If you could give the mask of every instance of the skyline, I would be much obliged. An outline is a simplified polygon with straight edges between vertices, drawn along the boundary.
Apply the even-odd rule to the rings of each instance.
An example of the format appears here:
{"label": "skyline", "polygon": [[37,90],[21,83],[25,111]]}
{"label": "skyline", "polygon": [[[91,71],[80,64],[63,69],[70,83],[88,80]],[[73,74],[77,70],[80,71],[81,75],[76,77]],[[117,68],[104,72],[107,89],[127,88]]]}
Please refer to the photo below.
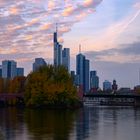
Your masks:
{"label": "skyline", "polygon": [[77,0],[76,2],[67,0],[63,1],[57,1],[55,4],[55,0],[51,1],[43,0],[18,0],[14,0],[11,2],[7,0],[0,0],[0,18],[3,20],[0,20],[0,33],[1,37],[0,42],[0,60],[7,59],[13,59],[18,61],[19,65],[25,68],[27,74],[31,70],[33,61],[37,57],[41,57],[45,58],[47,62],[52,63],[53,53],[53,44],[52,40],[56,22],[56,20],[58,24],[59,40],[63,45],[63,47],[70,48],[71,52],[71,70],[75,69],[75,65],[76,55],[78,52],[79,43],[82,45],[82,52],[91,62],[91,69],[97,70],[100,78],[100,83],[107,79],[111,81],[115,78],[117,81],[118,85],[124,86],[128,86],[133,87],[138,84],[139,80],[139,75],[140,62],[140,29],[138,25],[140,24],[140,2],[137,0],[129,0],[125,1],[117,0]]}

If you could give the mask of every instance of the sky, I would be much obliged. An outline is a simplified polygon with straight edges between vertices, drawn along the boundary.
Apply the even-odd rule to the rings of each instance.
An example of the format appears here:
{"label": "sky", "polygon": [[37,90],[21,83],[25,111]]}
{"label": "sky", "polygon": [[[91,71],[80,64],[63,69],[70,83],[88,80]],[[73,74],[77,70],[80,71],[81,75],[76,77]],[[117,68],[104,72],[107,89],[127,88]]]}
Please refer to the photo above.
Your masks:
{"label": "sky", "polygon": [[0,62],[6,59],[18,61],[18,67],[25,67],[25,74],[28,74],[32,69],[32,63],[36,57],[43,57],[48,63],[52,63],[53,55],[53,32],[55,31],[56,23],[58,24],[58,29],[59,41],[66,47],[70,48],[71,56],[71,69],[75,70],[76,53],[77,55],[80,43],[82,47],[82,52],[90,61],[90,66],[91,70],[97,70],[98,75],[100,78],[100,85],[102,88],[102,82],[105,80],[113,81],[111,80],[116,79],[119,87],[130,87],[132,88],[136,85],[140,84],[139,78],[140,60],[140,0],[0,0]]}

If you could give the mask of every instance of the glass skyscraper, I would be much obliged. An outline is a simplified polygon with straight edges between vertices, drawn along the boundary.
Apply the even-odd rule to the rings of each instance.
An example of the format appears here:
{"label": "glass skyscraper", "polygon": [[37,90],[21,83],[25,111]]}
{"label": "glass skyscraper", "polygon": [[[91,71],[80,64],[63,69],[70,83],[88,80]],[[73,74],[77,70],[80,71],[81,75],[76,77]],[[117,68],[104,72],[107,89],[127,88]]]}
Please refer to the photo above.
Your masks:
{"label": "glass skyscraper", "polygon": [[70,73],[70,49],[68,48],[64,48],[62,51],[62,66],[63,64]]}
{"label": "glass skyscraper", "polygon": [[57,29],[55,33],[54,31],[54,40],[53,38],[54,46],[54,66],[57,66],[62,65],[62,45],[58,42],[57,35]]}
{"label": "glass skyscraper", "polygon": [[79,53],[76,57],[76,73],[79,78],[79,85],[83,90],[84,94],[85,93],[89,92],[89,68],[90,70],[89,66],[90,68],[89,60],[87,60],[83,54]]}
{"label": "glass skyscraper", "polygon": [[15,61],[11,60],[6,60],[2,61],[2,77],[5,78],[15,78],[13,77],[17,76],[17,63]]}
{"label": "glass skyscraper", "polygon": [[99,77],[97,76],[97,72],[95,71],[91,71],[90,74],[90,86],[91,90],[95,91],[94,90],[96,91],[99,87]]}
{"label": "glass skyscraper", "polygon": [[41,66],[45,66],[46,64],[45,60],[42,58],[35,58],[35,62],[33,64],[33,71],[34,71],[38,70]]}

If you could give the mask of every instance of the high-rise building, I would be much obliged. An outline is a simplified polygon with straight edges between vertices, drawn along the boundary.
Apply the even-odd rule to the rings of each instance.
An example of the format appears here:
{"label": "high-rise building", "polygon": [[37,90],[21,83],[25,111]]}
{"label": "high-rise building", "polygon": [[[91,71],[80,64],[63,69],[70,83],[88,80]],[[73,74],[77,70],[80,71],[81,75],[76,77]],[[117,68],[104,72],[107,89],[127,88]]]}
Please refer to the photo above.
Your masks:
{"label": "high-rise building", "polygon": [[34,71],[38,70],[41,66],[45,66],[46,64],[45,60],[42,58],[35,58],[35,62],[33,64],[33,71]]}
{"label": "high-rise building", "polygon": [[5,60],[3,61],[2,62],[2,77],[5,78],[14,78],[17,74],[17,63],[15,61],[11,60]]}
{"label": "high-rise building", "polygon": [[57,35],[57,28],[55,33],[54,31],[54,37],[53,41],[54,45],[54,65],[57,66],[62,65],[62,45],[58,42]]}
{"label": "high-rise building", "polygon": [[84,68],[85,64],[85,56],[84,55],[80,53],[80,55],[79,53],[76,57],[76,73],[79,77],[79,85],[81,85],[84,89],[84,84],[85,70]]}
{"label": "high-rise building", "polygon": [[89,85],[89,83],[90,79],[89,81],[90,73],[90,68],[89,59],[88,61],[86,58],[84,67],[85,71],[85,73],[84,77],[85,75],[84,80],[84,88],[86,93],[88,93],[90,88]]}
{"label": "high-rise building", "polygon": [[90,87],[91,91],[97,91],[97,90],[99,87],[99,77],[97,76],[97,72],[95,71],[90,71]]}
{"label": "high-rise building", "polygon": [[79,75],[77,75],[76,76],[75,71],[71,71],[71,75],[73,82],[73,83],[75,86],[79,86]]}
{"label": "high-rise building", "polygon": [[113,79],[112,89],[113,91],[117,91],[118,87],[118,86],[115,79],[114,81]]}
{"label": "high-rise building", "polygon": [[24,76],[24,68],[17,68],[17,76]]}
{"label": "high-rise building", "polygon": [[103,83],[103,89],[104,91],[108,91],[112,90],[112,87],[111,82],[110,82],[107,80],[106,79]]}
{"label": "high-rise building", "polygon": [[83,89],[84,93],[90,92],[89,91],[89,68],[90,70],[89,60],[87,60],[83,54],[79,53],[76,57],[76,75],[78,76],[79,82],[78,82],[80,87]]}
{"label": "high-rise building", "polygon": [[64,65],[69,72],[70,70],[70,49],[68,48],[64,48],[62,51],[62,65]]}

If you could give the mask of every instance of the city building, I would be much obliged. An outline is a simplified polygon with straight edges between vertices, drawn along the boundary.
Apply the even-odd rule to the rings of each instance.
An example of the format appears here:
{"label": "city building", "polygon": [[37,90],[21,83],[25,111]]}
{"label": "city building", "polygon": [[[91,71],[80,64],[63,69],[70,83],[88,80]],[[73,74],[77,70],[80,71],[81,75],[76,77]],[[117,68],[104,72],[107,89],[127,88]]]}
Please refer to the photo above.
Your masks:
{"label": "city building", "polygon": [[41,66],[45,66],[46,64],[45,60],[42,58],[35,58],[35,62],[33,64],[33,71],[34,71],[38,70]]}
{"label": "city building", "polygon": [[2,78],[15,78],[13,77],[17,76],[17,63],[15,61],[11,60],[5,60],[3,61],[2,62]]}
{"label": "city building", "polygon": [[110,82],[107,80],[106,79],[103,83],[103,91],[111,91],[112,90],[112,86],[111,82]]}
{"label": "city building", "polygon": [[17,68],[17,76],[24,76],[24,68]]}
{"label": "city building", "polygon": [[64,48],[62,51],[62,65],[64,65],[69,72],[70,70],[70,49],[68,48]]}
{"label": "city building", "polygon": [[90,71],[90,86],[91,92],[97,91],[97,90],[99,87],[99,77],[97,76],[97,72],[95,71]]}
{"label": "city building", "polygon": [[73,83],[75,86],[79,86],[79,76],[75,74],[75,71],[71,71],[71,75],[73,82]]}
{"label": "city building", "polygon": [[83,54],[79,53],[76,57],[76,75],[79,77],[77,77],[79,81],[78,84],[79,82],[79,86],[83,91],[85,93],[89,92],[89,71],[90,67],[89,60],[87,60],[85,56]]}
{"label": "city building", "polygon": [[85,62],[85,56],[84,55],[80,53],[80,55],[79,53],[76,57],[76,75],[78,75],[79,79],[78,84],[79,82],[79,86],[83,89],[84,92],[84,79],[85,75],[84,77],[85,73],[85,68],[84,70]]}
{"label": "city building", "polygon": [[84,77],[85,75],[84,80],[84,85],[85,93],[88,93],[90,89],[90,83],[89,85],[90,78],[89,80],[90,76],[90,64],[88,63],[90,63],[88,59],[85,59],[85,63],[84,67],[85,71],[85,73]]}
{"label": "city building", "polygon": [[58,42],[57,35],[57,28],[55,33],[54,31],[54,37],[53,41],[54,45],[54,66],[57,66],[62,65],[62,45]]}
{"label": "city building", "polygon": [[118,87],[117,83],[116,85],[116,80],[113,80],[112,89],[113,91],[117,91]]}

